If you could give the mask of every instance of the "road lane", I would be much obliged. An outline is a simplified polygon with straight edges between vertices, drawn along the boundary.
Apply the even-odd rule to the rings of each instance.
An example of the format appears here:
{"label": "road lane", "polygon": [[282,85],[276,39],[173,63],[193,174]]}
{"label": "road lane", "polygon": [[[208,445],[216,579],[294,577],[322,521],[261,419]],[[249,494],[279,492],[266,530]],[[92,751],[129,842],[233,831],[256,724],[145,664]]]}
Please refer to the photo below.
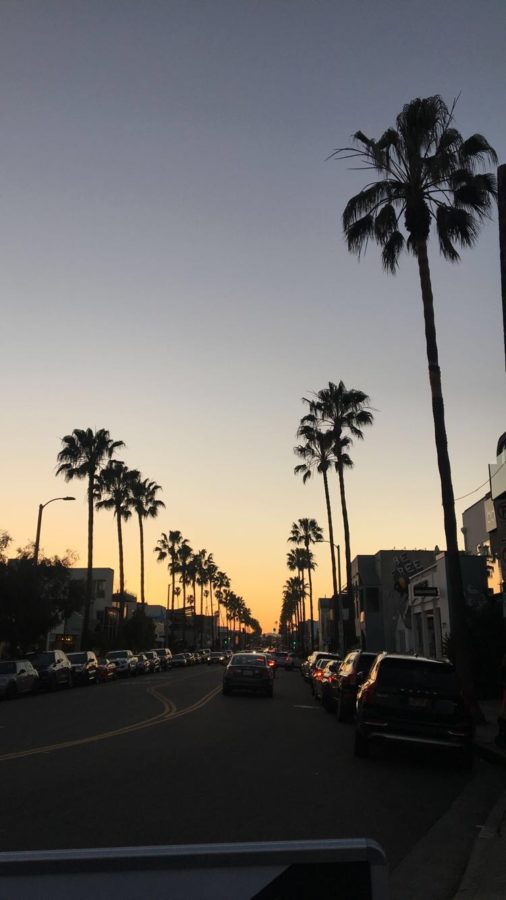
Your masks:
{"label": "road lane", "polygon": [[[373,837],[385,846],[392,866],[401,859],[467,785],[474,782],[486,799],[497,787],[497,775],[482,763],[472,776],[445,761],[412,754],[382,754],[370,760],[356,760],[352,753],[353,727],[340,724],[316,706],[298,674],[281,672],[276,679],[274,699],[243,696],[223,697],[220,693],[201,707],[153,727],[99,743],[1,764],[2,802],[0,813],[0,849],[21,849],[242,840],[259,840],[358,836]],[[183,677],[164,681],[163,694],[174,701],[180,712],[189,709],[214,688],[219,687],[221,670],[196,669],[175,674]],[[127,682],[118,685],[117,697],[130,691]],[[95,694],[98,700],[106,696],[107,687]],[[164,676],[152,678],[159,685]]]}

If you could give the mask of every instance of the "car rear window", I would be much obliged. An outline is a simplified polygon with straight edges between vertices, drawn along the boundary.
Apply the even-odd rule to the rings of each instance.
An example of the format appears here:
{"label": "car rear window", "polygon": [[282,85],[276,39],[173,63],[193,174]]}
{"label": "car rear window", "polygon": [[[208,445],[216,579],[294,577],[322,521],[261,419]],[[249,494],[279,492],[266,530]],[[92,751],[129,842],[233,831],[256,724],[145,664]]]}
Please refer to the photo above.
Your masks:
{"label": "car rear window", "polygon": [[265,657],[251,654],[243,654],[241,655],[235,655],[231,661],[231,665],[236,666],[265,666],[266,662]]}
{"label": "car rear window", "polygon": [[80,663],[85,663],[87,660],[87,654],[85,653],[81,653],[77,652],[75,653],[70,653],[69,652],[68,657],[71,661],[71,662]]}
{"label": "car rear window", "polygon": [[382,687],[401,687],[411,689],[441,690],[454,692],[458,690],[458,683],[456,673],[452,666],[413,659],[405,659],[385,658],[380,664],[377,684]]}

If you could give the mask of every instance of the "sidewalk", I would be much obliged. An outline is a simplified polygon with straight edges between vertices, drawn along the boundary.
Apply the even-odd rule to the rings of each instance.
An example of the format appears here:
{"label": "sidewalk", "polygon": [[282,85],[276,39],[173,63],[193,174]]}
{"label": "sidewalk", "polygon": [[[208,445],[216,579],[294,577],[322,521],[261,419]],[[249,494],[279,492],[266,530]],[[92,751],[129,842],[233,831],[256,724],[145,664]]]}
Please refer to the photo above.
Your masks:
{"label": "sidewalk", "polygon": [[[463,879],[453,900],[503,900],[506,896],[506,790],[498,798],[476,840]],[[486,723],[477,727],[476,734],[476,753],[490,762],[506,767],[506,742],[497,741],[498,730],[499,701],[487,701],[480,704],[486,718]]]}

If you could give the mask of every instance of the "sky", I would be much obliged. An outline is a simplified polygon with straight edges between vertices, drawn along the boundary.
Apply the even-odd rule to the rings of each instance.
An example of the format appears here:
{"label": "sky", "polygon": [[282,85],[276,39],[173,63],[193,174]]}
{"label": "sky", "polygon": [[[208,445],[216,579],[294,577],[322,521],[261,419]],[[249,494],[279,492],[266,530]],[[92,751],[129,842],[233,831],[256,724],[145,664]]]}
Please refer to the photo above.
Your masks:
{"label": "sky", "polygon": [[[375,246],[358,262],[346,249],[339,220],[346,201],[364,185],[364,176],[327,157],[358,129],[377,137],[413,97],[441,94],[449,104],[459,94],[455,122],[464,135],[481,131],[505,162],[504,54],[506,23],[503,0],[426,0],[423,6],[407,0],[40,0],[2,0],[0,7],[0,271],[3,434],[0,485],[0,528],[11,533],[15,547],[34,540],[38,504],[70,492],[76,503],[53,503],[44,511],[41,545],[51,556],[72,549],[86,566],[87,517],[84,482],[65,483],[54,474],[62,437],[76,428],[104,428],[127,445],[120,458],[162,486],[166,509],[146,527],[146,592],[148,603],[165,603],[168,575],[151,551],[162,531],[181,530],[194,548],[210,551],[266,631],[278,621],[291,522],[313,516],[328,533],[321,478],[304,485],[293,475],[295,434],[304,409],[301,397],[339,380],[370,395],[376,422],[352,453],[355,466],[346,479],[353,556],[383,549],[445,547],[426,362],[421,300],[415,259],[404,257],[397,277],[384,275]],[[504,421],[504,375],[497,222],[485,224],[479,243],[456,267],[440,260],[434,240],[429,248],[455,496],[459,498],[484,483]],[[102,510],[96,518],[94,563],[119,569],[113,516]],[[138,531],[134,520],[125,526],[126,589],[139,592]],[[331,595],[329,548],[323,543],[316,551],[315,596]],[[336,478],[331,483],[336,543],[344,544]],[[456,503],[459,526],[463,509],[482,495],[478,492]]]}

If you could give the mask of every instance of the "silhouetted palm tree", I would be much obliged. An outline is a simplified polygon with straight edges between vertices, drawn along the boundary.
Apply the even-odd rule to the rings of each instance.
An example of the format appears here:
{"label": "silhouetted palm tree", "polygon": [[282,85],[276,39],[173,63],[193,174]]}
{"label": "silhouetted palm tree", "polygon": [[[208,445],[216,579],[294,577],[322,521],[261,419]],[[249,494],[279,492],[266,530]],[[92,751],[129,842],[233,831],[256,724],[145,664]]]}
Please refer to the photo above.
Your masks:
{"label": "silhouetted palm tree", "polygon": [[293,523],[289,539],[288,540],[296,544],[303,544],[306,550],[310,564],[308,568],[309,595],[310,605],[311,631],[311,650],[314,650],[314,622],[313,603],[312,580],[311,572],[315,564],[311,559],[310,548],[311,543],[321,542],[323,539],[323,531],[314,518],[302,518]]}
{"label": "silhouetted palm tree", "polygon": [[184,538],[181,542],[179,547],[178,554],[179,570],[183,596],[183,611],[182,636],[183,646],[185,645],[186,637],[186,596],[187,574],[188,565],[193,553],[193,551],[189,543],[188,539]]}
{"label": "silhouetted palm tree", "polygon": [[168,556],[169,560],[168,568],[171,576],[171,609],[174,613],[175,597],[175,580],[176,576],[179,572],[179,565],[178,554],[179,548],[183,539],[182,534],[179,530],[169,531],[169,535],[163,532],[154,550],[157,555],[157,561],[164,561]]}
{"label": "silhouetted palm tree", "polygon": [[207,557],[204,563],[207,578],[207,582],[209,586],[211,622],[211,643],[212,649],[214,649],[215,643],[214,620],[213,595],[213,591],[215,584],[215,578],[218,571],[218,567],[214,560],[212,552]]}
{"label": "silhouetted palm tree", "polygon": [[[425,325],[426,347],[446,540],[450,611],[457,666],[467,686],[471,688],[471,675],[467,647],[463,588],[457,537],[457,529],[438,352],[428,249],[431,226],[435,227],[440,251],[445,259],[454,262],[459,260],[458,247],[470,247],[476,242],[481,222],[489,216],[496,193],[496,181],[492,174],[479,171],[485,162],[497,163],[497,154],[481,134],[473,134],[465,141],[453,125],[453,108],[449,109],[439,95],[423,99],[416,99],[405,105],[396,120],[396,127],[388,128],[378,140],[371,139],[359,130],[355,135],[356,146],[335,151],[333,157],[359,159],[364,168],[377,174],[379,179],[370,183],[347,203],[343,215],[343,226],[349,250],[360,255],[371,238],[380,245],[383,265],[387,272],[395,273],[401,251],[406,247],[417,259]],[[402,234],[402,221],[408,238]]]}
{"label": "silhouetted palm tree", "polygon": [[56,475],[62,474],[67,482],[76,479],[87,479],[88,520],[88,545],[86,590],[81,640],[81,649],[86,648],[88,639],[90,607],[93,597],[93,542],[95,487],[96,479],[101,470],[112,457],[117,449],[124,446],[123,441],[113,441],[108,430],[102,429],[95,431],[89,429],[74,429],[73,433],[62,438],[62,449],[57,456],[58,465]]}
{"label": "silhouetted palm tree", "polygon": [[157,517],[158,513],[161,508],[165,508],[164,502],[156,498],[156,494],[163,489],[158,484],[146,478],[142,479],[140,478],[132,484],[132,506],[138,517],[140,540],[140,570],[141,602],[143,609],[145,605],[144,574],[144,540],[143,525],[144,519]]}
{"label": "silhouetted palm tree", "polygon": [[302,420],[296,435],[304,439],[304,443],[294,447],[294,453],[304,461],[293,469],[296,474],[301,474],[304,484],[316,472],[322,475],[324,486],[329,532],[329,541],[331,560],[333,588],[333,610],[338,629],[338,636],[336,642],[341,653],[344,651],[344,641],[342,607],[341,598],[338,591],[333,524],[328,481],[328,473],[332,468],[337,469],[337,462],[334,451],[332,436],[329,432],[323,432],[317,427]]}
{"label": "silhouetted palm tree", "polygon": [[123,620],[125,603],[124,592],[125,588],[124,581],[124,561],[122,531],[122,521],[126,521],[131,517],[133,502],[133,487],[140,474],[137,470],[129,470],[123,462],[116,460],[110,460],[108,464],[100,473],[95,485],[96,509],[112,509],[116,519],[119,555],[119,585],[120,619]]}
{"label": "silhouetted palm tree", "polygon": [[321,389],[312,400],[305,398],[305,402],[310,405],[311,413],[304,419],[311,425],[328,430],[332,435],[334,453],[336,457],[340,488],[340,493],[344,535],[348,602],[350,613],[353,609],[353,591],[351,565],[351,548],[350,533],[344,481],[344,469],[353,467],[353,463],[347,452],[348,448],[352,446],[354,438],[363,440],[363,429],[373,424],[373,415],[369,407],[370,399],[364,392],[354,389],[347,389],[342,381],[337,385],[329,381],[328,387]]}

